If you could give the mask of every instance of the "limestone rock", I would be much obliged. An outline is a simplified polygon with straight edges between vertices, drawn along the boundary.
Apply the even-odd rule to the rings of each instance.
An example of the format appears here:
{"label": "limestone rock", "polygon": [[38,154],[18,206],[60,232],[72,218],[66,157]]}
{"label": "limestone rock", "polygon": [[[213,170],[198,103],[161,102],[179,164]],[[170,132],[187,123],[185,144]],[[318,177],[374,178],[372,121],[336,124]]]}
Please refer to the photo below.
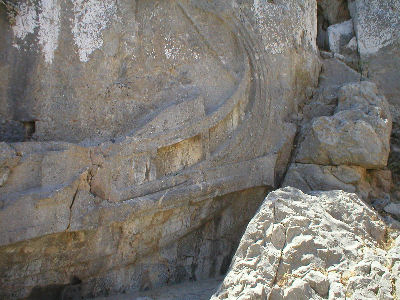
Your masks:
{"label": "limestone rock", "polygon": [[386,206],[385,206],[384,210],[388,213],[389,213],[397,217],[398,218],[400,218],[400,203],[391,203]]}
{"label": "limestone rock", "polygon": [[[328,53],[327,59],[322,60],[322,71],[319,78],[319,87],[314,91],[313,96],[306,104],[303,108],[302,112],[303,114],[303,123],[307,123],[316,117],[326,116],[330,116],[334,113],[337,106],[339,90],[342,86],[351,82],[359,82],[361,79],[361,75],[352,69],[343,62],[333,57],[333,53]],[[307,125],[309,124],[302,124]]]}
{"label": "limestone rock", "polygon": [[329,291],[330,284],[327,276],[318,271],[311,270],[305,277],[304,279],[310,284],[311,288],[319,294],[319,295],[323,297],[327,295]]}
{"label": "limestone rock", "polygon": [[[393,242],[391,248],[380,248],[385,241],[386,228],[377,214],[366,206],[356,195],[346,193],[342,191],[314,192],[308,195],[296,189],[288,187],[270,193],[248,226],[232,262],[230,269],[218,291],[211,299],[325,299],[344,299],[391,298],[394,291],[389,281],[397,274],[395,270],[386,267],[399,250],[400,237]],[[273,243],[276,235],[281,235],[285,243]]]}
{"label": "limestone rock", "polygon": [[400,20],[398,17],[398,12],[400,8],[400,1],[396,0],[387,1],[371,0],[357,0],[349,2],[350,12],[354,19],[355,29],[357,35],[359,51],[362,57],[377,53],[379,50],[399,40],[400,36],[398,29],[400,26]]}
{"label": "limestone rock", "polygon": [[347,1],[343,0],[317,0],[318,8],[318,31],[317,42],[318,46],[322,49],[329,49],[328,39],[327,34],[327,28],[331,25],[343,22],[350,19],[350,14],[347,5]]}
{"label": "limestone rock", "polygon": [[335,53],[342,53],[341,49],[349,43],[354,36],[353,24],[353,20],[348,20],[348,21],[330,26],[327,31],[328,35],[329,45],[330,50]]}
{"label": "limestone rock", "polygon": [[325,191],[334,190],[343,190],[347,192],[356,192],[358,183],[362,181],[365,176],[365,170],[359,167],[343,166],[323,166],[312,164],[303,164],[295,163],[290,165],[282,185],[284,187],[290,186],[295,187],[305,192],[317,190]]}
{"label": "limestone rock", "polygon": [[400,67],[400,17],[399,19],[400,4],[399,0],[384,1],[374,0],[356,0],[349,3],[350,10],[354,21],[354,26],[357,39],[363,73],[367,75],[370,80],[376,83],[387,99],[390,104],[393,105],[392,113],[398,124],[400,121],[399,117],[395,113],[400,108],[400,84],[400,76],[398,71]]}
{"label": "limestone rock", "polygon": [[381,168],[386,166],[390,148],[389,149],[390,134],[392,125],[391,120],[390,113],[388,112],[386,100],[377,94],[376,88],[371,82],[362,82],[347,85],[341,88],[340,92],[338,108],[333,116],[316,118],[312,123],[309,131],[301,144],[296,158],[296,162],[326,165],[342,165],[347,164],[361,166],[367,168]]}
{"label": "limestone rock", "polygon": [[0,171],[0,187],[3,186],[6,182],[10,173],[10,172],[9,168],[1,168]]}
{"label": "limestone rock", "polygon": [[332,92],[337,95],[339,89],[344,85],[350,83],[355,82],[359,82],[361,79],[361,75],[357,72],[349,67],[344,63],[337,59],[333,58],[331,59],[327,59],[323,61],[323,71],[320,77],[319,88],[329,89],[336,88]]}
{"label": "limestone rock", "polygon": [[314,0],[266,1],[163,1],[99,0],[66,2],[37,0],[19,2],[15,23],[10,23],[0,8],[0,140],[10,142],[0,144],[0,224],[0,298],[25,298],[54,287],[80,289],[82,297],[151,289],[167,284],[205,278],[226,272],[242,231],[269,190],[278,184],[285,171],[290,155],[285,149],[292,148],[296,127],[289,116],[294,115],[317,83],[320,66],[315,40],[317,5]]}

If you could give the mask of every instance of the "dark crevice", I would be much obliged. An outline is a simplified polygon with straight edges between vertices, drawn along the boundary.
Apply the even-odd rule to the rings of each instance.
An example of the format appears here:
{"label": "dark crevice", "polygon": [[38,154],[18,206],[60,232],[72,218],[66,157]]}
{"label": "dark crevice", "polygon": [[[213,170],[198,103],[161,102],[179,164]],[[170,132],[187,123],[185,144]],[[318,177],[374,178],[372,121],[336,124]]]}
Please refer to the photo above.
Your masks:
{"label": "dark crevice", "polygon": [[317,44],[318,48],[322,50],[329,51],[329,47],[327,33],[327,28],[329,27],[329,23],[327,19],[325,19],[321,5],[318,2],[317,9]]}
{"label": "dark crevice", "polygon": [[25,135],[24,140],[27,141],[32,139],[34,132],[35,134],[36,126],[35,121],[23,121],[22,123],[25,131]]}

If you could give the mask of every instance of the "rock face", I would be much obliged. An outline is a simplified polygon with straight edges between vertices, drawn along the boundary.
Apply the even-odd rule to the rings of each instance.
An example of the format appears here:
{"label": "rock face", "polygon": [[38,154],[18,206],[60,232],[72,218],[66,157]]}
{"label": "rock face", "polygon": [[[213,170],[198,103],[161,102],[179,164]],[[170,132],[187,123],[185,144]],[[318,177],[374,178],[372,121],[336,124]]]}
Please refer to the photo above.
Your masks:
{"label": "rock face", "polygon": [[355,165],[370,169],[386,167],[390,149],[390,136],[392,123],[388,105],[384,97],[380,96],[374,83],[363,81],[364,82],[348,84],[342,87],[339,92],[338,105],[333,116],[321,117],[317,118],[312,121],[311,127],[300,147],[298,154],[296,158],[296,162],[303,163],[312,163],[322,165]]}
{"label": "rock face", "polygon": [[394,299],[395,291],[392,284],[399,284],[400,250],[400,236],[395,240],[386,240],[386,228],[377,214],[370,209],[354,194],[349,194],[341,191],[317,192],[307,195],[296,189],[284,188],[270,193],[248,226],[232,262],[230,269],[219,290],[212,299]]}
{"label": "rock face", "polygon": [[0,140],[7,142],[0,145],[0,298],[45,297],[50,293],[60,295],[71,284],[84,297],[133,290],[144,290],[165,284],[209,277],[226,271],[242,231],[269,189],[275,187],[289,160],[287,148],[291,148],[296,130],[288,121],[317,81],[319,66],[316,45],[316,2],[309,0],[263,2],[255,1],[63,1],[19,1],[15,20],[11,21],[2,5],[0,11]]}
{"label": "rock face", "polygon": [[327,30],[328,37],[329,43],[329,48],[332,52],[336,53],[340,53],[343,47],[347,45],[354,36],[353,21],[349,20],[342,23],[337,24],[329,26]]}
{"label": "rock face", "polygon": [[388,160],[390,145],[391,117],[388,104],[385,98],[380,95],[375,84],[367,81],[360,81],[360,75],[353,71],[343,63],[334,59],[326,59],[324,63],[324,71],[321,75],[319,87],[310,103],[303,108],[303,123],[298,141],[299,145],[294,155],[293,160],[286,173],[282,186],[290,186],[298,188],[305,192],[316,190],[334,190],[339,189],[348,192],[356,193],[365,200],[370,200],[387,197],[391,190],[392,176],[389,170],[384,169]]}
{"label": "rock face", "polygon": [[399,186],[400,180],[400,173],[398,165],[400,154],[400,76],[399,70],[400,66],[400,20],[399,16],[400,8],[400,0],[383,1],[373,0],[374,1],[361,0],[357,0],[349,3],[350,10],[354,23],[355,32],[357,36],[357,40],[363,74],[376,83],[382,91],[391,105],[391,111],[394,122],[393,127],[391,160],[389,165],[394,174],[395,182],[395,186]]}
{"label": "rock face", "polygon": [[[1,106],[0,117],[4,127],[9,126],[9,133],[15,132],[15,136],[1,136],[3,140],[18,141],[31,136],[25,134],[25,127],[34,126],[33,138],[37,140],[79,142],[83,140],[108,140],[129,136],[150,139],[168,132],[172,134],[183,127],[188,130],[193,124],[204,123],[205,127],[212,127],[222,119],[222,111],[230,111],[256,82],[250,82],[254,72],[262,74],[268,64],[256,63],[261,70],[250,70],[253,58],[247,56],[247,49],[258,46],[274,53],[281,53],[291,45],[295,44],[315,50],[313,37],[316,33],[314,27],[315,3],[311,1],[300,1],[308,9],[307,13],[300,12],[297,1],[291,1],[294,5],[287,17],[278,21],[274,17],[285,9],[282,5],[259,4],[255,1],[245,1],[242,5],[249,10],[248,21],[244,23],[239,21],[247,12],[233,11],[231,2],[200,4],[195,1],[172,1],[168,3],[154,0],[143,2],[106,0],[76,1],[70,5],[58,0],[21,2],[14,24],[10,25],[3,7],[1,26],[1,85]],[[263,32],[262,41],[254,43],[252,24]],[[266,22],[276,23],[275,27],[267,27]],[[290,20],[290,16],[300,17],[296,21]],[[289,34],[289,30],[296,30],[296,35]],[[222,19],[218,15],[231,15]],[[274,30],[279,30],[279,35],[274,34]],[[279,39],[273,41],[272,35]],[[237,111],[239,120],[241,112]]]}

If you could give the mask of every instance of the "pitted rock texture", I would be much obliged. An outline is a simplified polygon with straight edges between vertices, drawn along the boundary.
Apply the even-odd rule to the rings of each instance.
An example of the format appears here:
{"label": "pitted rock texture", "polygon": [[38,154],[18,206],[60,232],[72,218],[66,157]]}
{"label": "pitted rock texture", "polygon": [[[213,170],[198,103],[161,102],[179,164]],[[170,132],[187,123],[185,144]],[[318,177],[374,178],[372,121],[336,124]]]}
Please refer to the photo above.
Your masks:
{"label": "pitted rock texture", "polygon": [[308,195],[294,188],[284,188],[270,193],[248,226],[234,257],[229,271],[218,291],[211,299],[394,299],[396,291],[395,286],[399,282],[398,273],[400,254],[400,238],[397,233],[391,234],[389,240],[387,229],[376,213],[368,207],[354,194],[346,193],[342,191],[314,192]]}
{"label": "pitted rock texture", "polygon": [[9,20],[4,9],[0,9],[0,119],[2,139],[9,143],[1,143],[0,191],[0,297],[14,299],[53,291],[61,293],[68,286],[79,289],[83,297],[149,289],[172,283],[206,278],[226,272],[243,230],[267,192],[277,186],[287,167],[296,130],[290,119],[316,84],[320,66],[316,45],[316,2],[312,0],[268,1],[108,1],[86,0],[70,1],[18,1],[19,12],[14,23]]}
{"label": "pitted rock texture", "polygon": [[371,55],[376,54],[379,50],[397,42],[400,38],[400,34],[398,30],[400,23],[398,15],[400,8],[400,1],[396,0],[383,1],[375,0],[356,0],[352,1],[349,1],[349,6],[350,12],[354,20],[358,43],[359,51],[362,58]]}
{"label": "pitted rock texture", "polygon": [[393,171],[394,185],[393,197],[400,202],[400,170],[399,166],[400,156],[400,83],[400,17],[400,0],[382,1],[371,1],[357,0],[353,2],[349,2],[352,16],[354,20],[355,27],[361,59],[361,67],[363,74],[376,83],[386,97],[391,106],[391,111],[394,123],[393,126],[391,153],[389,167]]}

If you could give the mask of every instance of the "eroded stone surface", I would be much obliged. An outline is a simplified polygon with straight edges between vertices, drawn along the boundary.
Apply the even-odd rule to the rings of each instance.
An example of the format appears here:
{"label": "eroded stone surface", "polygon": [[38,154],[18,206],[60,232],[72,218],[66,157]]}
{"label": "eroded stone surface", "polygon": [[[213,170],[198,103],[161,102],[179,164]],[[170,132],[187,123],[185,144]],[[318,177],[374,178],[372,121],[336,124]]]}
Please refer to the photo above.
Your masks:
{"label": "eroded stone surface", "polygon": [[355,165],[370,169],[386,167],[390,149],[390,136],[392,125],[391,117],[386,100],[379,95],[375,84],[368,82],[361,82],[346,85],[340,89],[338,106],[334,115],[330,117],[320,117],[313,120],[309,131],[301,145],[296,158],[296,162],[303,163],[311,163],[323,165]]}
{"label": "eroded stone surface", "polygon": [[342,23],[337,24],[329,26],[327,30],[327,31],[329,43],[329,50],[335,53],[340,53],[343,47],[348,44],[354,35],[353,22],[352,20],[349,20]]}
{"label": "eroded stone surface", "polygon": [[[83,297],[149,289],[172,283],[205,278],[226,272],[242,231],[268,190],[279,184],[291,155],[284,152],[292,146],[296,129],[290,118],[316,84],[319,68],[316,45],[316,2],[311,0],[262,2],[254,1],[82,1],[68,2],[43,0],[20,2],[21,13],[14,24],[10,23],[4,10],[0,10],[0,77],[0,118],[18,134],[4,136],[3,140],[16,142],[0,144],[6,163],[1,165],[0,210],[0,257],[1,297],[16,298],[65,288],[80,289]],[[41,39],[46,32],[48,40]]]}
{"label": "eroded stone surface", "polygon": [[386,227],[377,214],[369,208],[354,194],[349,194],[342,191],[314,192],[308,195],[294,188],[285,188],[270,193],[255,216],[249,224],[233,259],[232,265],[219,290],[212,299],[352,299],[381,298],[392,299],[395,292],[391,283],[396,277],[397,256],[400,250],[400,236],[395,240],[389,239],[390,244],[386,244]]}

